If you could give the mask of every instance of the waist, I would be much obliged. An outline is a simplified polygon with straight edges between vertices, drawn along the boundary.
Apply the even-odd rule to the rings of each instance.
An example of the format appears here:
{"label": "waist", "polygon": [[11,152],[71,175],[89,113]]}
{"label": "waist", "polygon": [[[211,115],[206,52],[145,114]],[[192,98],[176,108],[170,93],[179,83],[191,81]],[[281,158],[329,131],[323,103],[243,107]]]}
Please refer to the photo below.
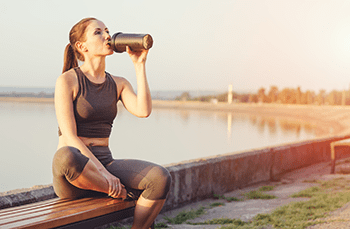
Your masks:
{"label": "waist", "polygon": [[108,146],[109,144],[109,138],[93,138],[83,137],[79,137],[80,140],[87,146]]}
{"label": "waist", "polygon": [[[105,147],[109,146],[109,138],[94,138],[82,137],[78,137],[84,144],[85,145],[89,147],[94,146],[105,146]],[[63,139],[62,135],[61,137],[60,135],[59,140],[58,148],[62,147],[67,145]]]}

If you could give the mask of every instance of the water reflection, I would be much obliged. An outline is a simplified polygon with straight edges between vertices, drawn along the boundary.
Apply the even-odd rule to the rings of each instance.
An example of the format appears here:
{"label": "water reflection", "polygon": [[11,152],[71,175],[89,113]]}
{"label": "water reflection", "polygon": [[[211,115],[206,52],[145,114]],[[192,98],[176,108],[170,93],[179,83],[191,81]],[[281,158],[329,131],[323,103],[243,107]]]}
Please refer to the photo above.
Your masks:
{"label": "water reflection", "polygon": [[269,130],[271,134],[272,135],[276,135],[277,131],[277,125],[275,119],[268,119],[267,121],[267,125]]}
{"label": "water reflection", "polygon": [[269,135],[274,136],[278,133],[278,128],[280,128],[283,134],[295,134],[296,136],[300,136],[302,130],[308,134],[313,135],[315,134],[315,127],[310,124],[306,122],[279,118],[273,117],[267,117],[255,115],[248,115],[236,114],[229,112],[226,114],[227,118],[227,130],[228,138],[232,137],[231,136],[232,130],[232,122],[243,122],[248,120],[252,126],[256,126],[259,133],[263,135],[267,129]]}
{"label": "water reflection", "polygon": [[[110,141],[111,150],[115,158],[136,158],[155,162],[162,165],[188,160],[228,153],[237,153],[247,150],[314,138],[316,129],[306,123],[257,115],[239,114],[232,112],[168,109],[154,109],[150,117],[146,119],[140,119],[133,116],[120,107],[113,129]],[[2,128],[0,132],[0,143],[3,148],[2,160],[0,160],[0,192],[19,188],[30,187],[34,185],[47,184],[52,183],[51,166],[51,161],[57,146],[57,124],[53,104],[0,103],[0,124]]]}
{"label": "water reflection", "polygon": [[232,113],[228,113],[227,116],[227,135],[228,139],[231,139],[232,133]]}
{"label": "water reflection", "polygon": [[[193,123],[198,123],[205,124],[210,123],[213,133],[216,131],[223,131],[219,128],[224,122],[226,125],[226,134],[227,144],[231,145],[237,141],[237,139],[233,133],[242,132],[242,129],[245,124],[243,123],[249,123],[248,132],[253,132],[252,127],[255,127],[255,130],[262,139],[267,138],[276,138],[280,139],[283,138],[292,141],[303,140],[306,138],[314,138],[317,134],[316,127],[304,121],[273,117],[254,114],[247,114],[231,112],[196,111],[192,110],[170,110],[156,109],[158,119],[160,115],[166,115],[171,123],[171,117],[177,116],[180,117],[182,125],[193,125]],[[196,131],[200,131],[199,127]],[[236,149],[232,149],[233,152]],[[189,128],[194,128],[193,126]]]}

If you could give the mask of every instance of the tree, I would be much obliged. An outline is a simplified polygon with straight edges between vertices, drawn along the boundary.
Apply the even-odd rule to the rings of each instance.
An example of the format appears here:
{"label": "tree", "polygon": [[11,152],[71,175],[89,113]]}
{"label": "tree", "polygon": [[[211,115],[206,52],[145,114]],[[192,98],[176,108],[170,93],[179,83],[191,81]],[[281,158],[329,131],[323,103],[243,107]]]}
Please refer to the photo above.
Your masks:
{"label": "tree", "polygon": [[271,103],[276,103],[278,98],[278,94],[279,94],[277,86],[272,86],[271,85],[270,90],[267,96],[267,101]]}
{"label": "tree", "polygon": [[260,88],[258,92],[258,101],[264,103],[267,101],[267,98],[265,94],[265,90],[264,88]]}
{"label": "tree", "polygon": [[315,102],[319,105],[324,105],[325,103],[325,98],[326,92],[323,88],[322,91],[321,89],[318,95],[317,94],[316,100]]}
{"label": "tree", "polygon": [[329,105],[341,105],[342,101],[342,92],[339,92],[335,90],[332,91],[332,92],[327,95],[325,99],[325,103]]}
{"label": "tree", "polygon": [[278,100],[279,100],[284,104],[295,104],[296,102],[296,90],[292,89],[286,88],[284,89],[280,92],[278,96]]}
{"label": "tree", "polygon": [[295,104],[296,103],[297,104],[301,104],[302,94],[300,87],[298,87],[296,91],[296,96],[295,94],[296,98]]}
{"label": "tree", "polygon": [[186,101],[190,100],[191,97],[189,92],[183,92],[180,96],[176,97],[176,100]]}
{"label": "tree", "polygon": [[249,94],[249,98],[248,102],[251,103],[257,103],[258,101],[258,96],[255,94]]}

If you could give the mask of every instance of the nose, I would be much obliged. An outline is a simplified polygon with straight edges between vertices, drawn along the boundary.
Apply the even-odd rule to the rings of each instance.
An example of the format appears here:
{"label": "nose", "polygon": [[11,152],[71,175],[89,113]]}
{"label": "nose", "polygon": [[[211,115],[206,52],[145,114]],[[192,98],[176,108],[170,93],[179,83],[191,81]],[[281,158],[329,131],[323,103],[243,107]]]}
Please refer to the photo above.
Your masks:
{"label": "nose", "polygon": [[111,37],[109,33],[108,32],[104,32],[106,33],[105,39],[109,41],[110,39],[111,41]]}

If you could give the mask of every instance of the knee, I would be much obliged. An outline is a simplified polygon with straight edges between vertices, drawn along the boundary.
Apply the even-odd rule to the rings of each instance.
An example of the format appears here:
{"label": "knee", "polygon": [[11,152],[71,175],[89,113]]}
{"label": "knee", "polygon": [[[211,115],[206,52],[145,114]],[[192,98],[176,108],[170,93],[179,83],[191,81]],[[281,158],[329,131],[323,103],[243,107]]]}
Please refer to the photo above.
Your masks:
{"label": "knee", "polygon": [[160,181],[160,185],[163,189],[166,196],[168,192],[169,192],[172,180],[172,178],[169,172],[166,168],[162,167],[161,166],[161,171],[160,175],[161,174],[159,179]]}
{"label": "knee", "polygon": [[54,156],[53,161],[53,166],[52,166],[54,174],[58,174],[66,176],[67,179],[72,181],[73,180],[80,175],[80,174],[83,170],[88,160],[88,158],[81,154],[81,153],[78,149],[73,147],[66,146],[59,149]]}
{"label": "knee", "polygon": [[161,166],[157,166],[152,169],[152,178],[153,178],[149,185],[150,191],[148,198],[147,196],[146,198],[154,200],[159,199],[165,199],[170,189],[172,178],[168,170],[165,168]]}
{"label": "knee", "polygon": [[67,146],[64,147],[60,148],[55,154],[53,159],[53,163],[54,165],[58,165],[66,167],[70,167],[70,166],[75,164],[76,162],[76,158],[78,158],[74,155],[79,153],[81,152],[77,149],[73,147]]}

